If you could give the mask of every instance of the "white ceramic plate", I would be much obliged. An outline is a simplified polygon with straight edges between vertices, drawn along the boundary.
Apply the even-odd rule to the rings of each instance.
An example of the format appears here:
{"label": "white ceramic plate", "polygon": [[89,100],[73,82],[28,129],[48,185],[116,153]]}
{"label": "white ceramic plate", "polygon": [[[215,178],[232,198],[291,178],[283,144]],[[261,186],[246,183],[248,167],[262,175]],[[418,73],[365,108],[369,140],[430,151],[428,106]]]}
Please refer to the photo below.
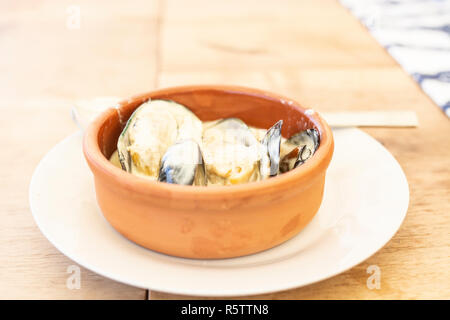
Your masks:
{"label": "white ceramic plate", "polygon": [[335,143],[335,153],[327,174],[324,199],[319,212],[309,225],[297,236],[281,245],[261,253],[239,258],[219,260],[192,260],[173,257],[151,251],[132,243],[114,230],[103,217],[95,199],[93,178],[82,154],[81,145],[82,134],[78,132],[70,136],[54,147],[42,160],[34,172],[30,186],[30,206],[37,224],[48,240],[63,253],[81,265],[103,276],[138,287],[179,294],[211,296],[234,296],[267,293],[302,286],[334,276],[362,262],[386,244],[399,228],[406,214],[409,200],[408,184],[400,166],[388,151],[374,139],[358,129],[340,129],[334,131]]}

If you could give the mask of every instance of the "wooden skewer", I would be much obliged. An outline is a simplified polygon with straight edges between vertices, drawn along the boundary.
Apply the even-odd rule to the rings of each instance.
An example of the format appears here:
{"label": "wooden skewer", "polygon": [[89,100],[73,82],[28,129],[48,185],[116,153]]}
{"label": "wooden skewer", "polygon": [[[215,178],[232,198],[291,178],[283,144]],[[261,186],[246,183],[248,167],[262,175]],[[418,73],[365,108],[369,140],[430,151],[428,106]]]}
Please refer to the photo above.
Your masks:
{"label": "wooden skewer", "polygon": [[325,112],[320,114],[328,123],[332,127],[336,128],[345,127],[418,127],[418,119],[416,113],[413,111],[349,111],[347,112]]}

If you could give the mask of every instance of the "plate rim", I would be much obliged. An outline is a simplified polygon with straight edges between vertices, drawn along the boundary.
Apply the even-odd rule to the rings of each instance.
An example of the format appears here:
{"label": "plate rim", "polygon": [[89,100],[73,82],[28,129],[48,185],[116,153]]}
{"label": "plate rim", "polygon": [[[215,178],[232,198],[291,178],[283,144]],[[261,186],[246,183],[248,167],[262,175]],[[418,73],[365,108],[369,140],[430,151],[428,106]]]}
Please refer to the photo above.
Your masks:
{"label": "plate rim", "polygon": [[[142,289],[157,291],[180,295],[216,297],[237,297],[242,296],[257,295],[289,290],[306,286],[334,277],[353,268],[368,259],[384,247],[398,232],[406,217],[409,208],[410,200],[410,195],[409,184],[405,174],[401,166],[392,154],[379,142],[367,133],[357,128],[352,127],[343,130],[352,130],[356,132],[361,133],[377,144],[389,155],[399,170],[402,180],[405,184],[406,190],[406,205],[397,225],[393,226],[393,231],[391,235],[376,245],[374,245],[375,249],[371,248],[370,253],[364,255],[360,255],[356,261],[342,267],[336,267],[333,272],[308,278],[307,281],[300,277],[291,278],[290,285],[276,286],[264,286],[263,290],[259,287],[255,288],[249,288],[245,290],[223,289],[217,286],[213,292],[209,289],[197,288],[192,288],[192,291],[187,291],[183,289],[165,287],[158,285],[145,286],[141,283],[115,275],[94,266],[88,261],[83,261],[66,250],[59,245],[52,235],[43,228],[42,223],[36,213],[36,206],[33,202],[33,190],[39,170],[43,164],[59,146],[66,143],[78,135],[84,134],[81,130],[74,132],[63,139],[56,144],[43,156],[34,170],[29,184],[28,193],[29,206],[34,220],[40,231],[56,249],[73,261],[87,269],[100,275],[118,282]],[[326,235],[323,235],[304,250],[310,249]],[[282,261],[274,263],[284,263]],[[173,258],[177,257],[167,256]],[[164,254],[158,253],[164,256]]]}

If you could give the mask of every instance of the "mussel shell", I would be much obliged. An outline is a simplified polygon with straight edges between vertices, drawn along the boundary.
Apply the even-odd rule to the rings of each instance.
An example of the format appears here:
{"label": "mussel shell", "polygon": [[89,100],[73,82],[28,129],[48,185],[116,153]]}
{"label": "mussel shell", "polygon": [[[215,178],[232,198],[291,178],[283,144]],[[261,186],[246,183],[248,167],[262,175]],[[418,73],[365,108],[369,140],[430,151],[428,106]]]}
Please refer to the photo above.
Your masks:
{"label": "mussel shell", "polygon": [[159,172],[158,181],[175,184],[188,185],[206,185],[206,177],[203,159],[201,151],[197,143],[192,140],[185,140],[176,143],[170,147],[168,149],[162,158]]}
{"label": "mussel shell", "polygon": [[310,149],[305,145],[304,145],[300,147],[295,147],[291,152],[284,156],[282,160],[280,162],[280,172],[284,173],[293,169],[297,167],[302,164],[312,156],[312,153]]}
{"label": "mussel shell", "polygon": [[319,146],[320,142],[320,136],[318,131],[315,128],[302,131],[294,135],[285,142],[286,146],[293,146],[292,150],[285,155],[280,162],[280,172],[284,173],[297,167],[301,165],[313,155]]}
{"label": "mussel shell", "polygon": [[281,132],[283,121],[284,120],[280,120],[272,126],[266,133],[261,142],[263,153],[261,156],[260,165],[260,172],[263,179],[269,176],[273,176],[277,175],[279,170],[280,156]]}
{"label": "mussel shell", "polygon": [[118,139],[117,146],[118,155],[121,166],[124,171],[131,172],[131,156],[127,148],[130,145],[128,131],[132,125],[136,118],[136,115],[141,111],[139,106],[131,115],[128,120]]}
{"label": "mussel shell", "polygon": [[319,133],[316,129],[312,128],[313,129],[308,129],[300,132],[290,137],[287,141],[287,143],[289,143],[293,145],[300,146],[306,145],[308,149],[312,150],[314,153],[317,148],[318,148],[320,141],[320,137]]}
{"label": "mussel shell", "polygon": [[305,146],[307,145],[304,145],[304,146],[300,148],[301,147],[296,148],[298,149],[298,155],[295,164],[294,163],[294,168],[302,164],[307,160],[313,155],[313,151],[310,149]]}

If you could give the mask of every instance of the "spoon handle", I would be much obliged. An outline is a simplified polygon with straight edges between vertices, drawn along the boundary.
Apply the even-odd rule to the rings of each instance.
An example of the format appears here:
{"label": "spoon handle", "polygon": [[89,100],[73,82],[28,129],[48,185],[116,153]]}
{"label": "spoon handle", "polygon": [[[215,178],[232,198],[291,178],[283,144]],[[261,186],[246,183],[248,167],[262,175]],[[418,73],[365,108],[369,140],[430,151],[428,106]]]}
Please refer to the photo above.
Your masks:
{"label": "spoon handle", "polygon": [[330,126],[335,128],[346,127],[418,127],[418,119],[416,113],[413,111],[405,111],[397,110],[395,111],[359,111],[337,112],[326,112],[320,113]]}

